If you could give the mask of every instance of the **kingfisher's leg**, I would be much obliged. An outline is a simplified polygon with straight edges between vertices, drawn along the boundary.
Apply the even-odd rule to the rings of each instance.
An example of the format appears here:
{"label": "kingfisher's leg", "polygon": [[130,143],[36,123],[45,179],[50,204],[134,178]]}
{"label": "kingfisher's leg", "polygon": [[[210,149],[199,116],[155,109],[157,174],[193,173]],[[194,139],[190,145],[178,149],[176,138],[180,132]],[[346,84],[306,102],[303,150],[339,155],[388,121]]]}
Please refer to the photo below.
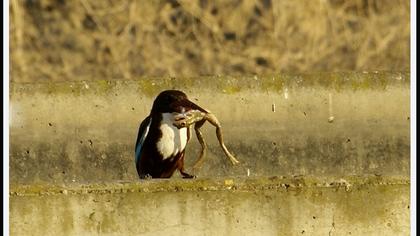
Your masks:
{"label": "kingfisher's leg", "polygon": [[185,172],[184,165],[184,157],[185,153],[183,153],[181,158],[179,159],[177,165],[178,163],[178,169],[183,177],[184,178],[196,178],[196,176],[194,175],[189,174]]}

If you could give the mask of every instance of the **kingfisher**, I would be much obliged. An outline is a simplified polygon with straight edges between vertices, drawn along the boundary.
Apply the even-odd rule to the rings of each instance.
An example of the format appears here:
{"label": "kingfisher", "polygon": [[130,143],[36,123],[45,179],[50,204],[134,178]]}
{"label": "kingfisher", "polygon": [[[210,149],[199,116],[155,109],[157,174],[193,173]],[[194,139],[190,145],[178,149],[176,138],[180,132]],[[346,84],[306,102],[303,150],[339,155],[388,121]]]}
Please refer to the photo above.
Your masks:
{"label": "kingfisher", "polygon": [[189,100],[184,92],[177,90],[165,90],[158,95],[155,99],[150,113],[141,123],[139,128],[137,140],[135,146],[135,160],[137,172],[140,179],[151,178],[170,178],[178,169],[183,178],[194,178],[195,176],[185,172],[184,166],[185,148],[190,139],[190,127],[186,127],[178,128],[174,126],[174,122],[179,122],[186,118],[184,114],[192,110],[197,110],[203,112],[207,111]]}

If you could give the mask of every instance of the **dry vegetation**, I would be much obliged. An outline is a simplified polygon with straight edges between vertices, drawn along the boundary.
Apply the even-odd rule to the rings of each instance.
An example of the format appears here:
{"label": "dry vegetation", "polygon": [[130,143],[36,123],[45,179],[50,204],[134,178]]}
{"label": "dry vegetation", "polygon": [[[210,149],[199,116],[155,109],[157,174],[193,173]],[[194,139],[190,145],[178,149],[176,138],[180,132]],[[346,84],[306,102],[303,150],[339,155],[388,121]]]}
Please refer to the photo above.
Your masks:
{"label": "dry vegetation", "polygon": [[80,80],[122,78],[128,79],[143,76],[185,76],[226,74],[230,75],[253,74],[269,74],[282,72],[362,70],[408,70],[410,57],[410,0],[242,0],[218,1],[202,0],[100,0],[10,0],[10,13],[11,79],[15,81],[48,80]]}

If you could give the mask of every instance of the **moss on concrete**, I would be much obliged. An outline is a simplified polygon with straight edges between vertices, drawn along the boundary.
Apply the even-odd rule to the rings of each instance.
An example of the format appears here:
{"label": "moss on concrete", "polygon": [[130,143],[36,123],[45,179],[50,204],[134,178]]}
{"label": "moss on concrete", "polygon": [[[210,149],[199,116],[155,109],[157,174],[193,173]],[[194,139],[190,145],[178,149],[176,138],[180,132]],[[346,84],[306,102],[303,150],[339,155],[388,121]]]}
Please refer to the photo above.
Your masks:
{"label": "moss on concrete", "polygon": [[328,188],[345,189],[349,191],[353,188],[360,188],[366,186],[391,185],[409,185],[411,181],[406,177],[392,177],[370,176],[349,176],[342,178],[324,178],[305,176],[292,177],[280,176],[274,176],[270,177],[248,178],[223,178],[201,179],[188,180],[178,179],[160,179],[144,180],[136,182],[93,183],[89,184],[75,184],[61,185],[43,184],[21,185],[11,185],[9,194],[13,196],[19,196],[69,194],[88,194],[92,193],[99,194],[124,193],[131,192],[172,192],[195,191],[222,191],[226,190],[237,191],[250,191],[271,190],[275,189],[280,190],[297,190],[315,188]]}
{"label": "moss on concrete", "polygon": [[112,91],[117,87],[124,86],[135,88],[140,92],[148,96],[154,96],[159,92],[165,89],[177,89],[186,88],[191,89],[195,88],[220,90],[227,94],[232,94],[247,90],[257,90],[278,92],[285,88],[321,86],[339,90],[346,88],[352,88],[353,90],[368,89],[385,89],[387,86],[396,84],[409,85],[410,76],[409,72],[344,72],[326,73],[317,72],[319,73],[295,74],[282,74],[262,76],[244,76],[240,77],[230,76],[212,76],[176,78],[172,77],[145,77],[132,80],[121,80],[113,79],[109,80],[77,81],[50,83],[52,82],[35,84],[27,83],[11,83],[11,95],[17,94],[21,91],[30,92],[36,92],[50,94],[70,94],[77,95],[94,92],[100,94],[105,94]]}

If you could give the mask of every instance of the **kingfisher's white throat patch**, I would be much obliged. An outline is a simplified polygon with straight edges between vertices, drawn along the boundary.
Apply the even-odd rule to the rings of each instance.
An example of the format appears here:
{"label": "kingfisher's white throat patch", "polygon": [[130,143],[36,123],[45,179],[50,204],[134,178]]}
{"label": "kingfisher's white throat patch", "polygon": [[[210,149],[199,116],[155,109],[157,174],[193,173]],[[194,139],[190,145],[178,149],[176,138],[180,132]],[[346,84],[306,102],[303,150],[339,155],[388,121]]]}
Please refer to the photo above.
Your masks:
{"label": "kingfisher's white throat patch", "polygon": [[158,151],[161,153],[164,159],[168,158],[175,155],[184,150],[187,143],[187,128],[183,128],[179,129],[173,125],[174,121],[174,116],[179,113],[162,113],[162,119],[160,127],[162,134],[162,138],[158,141],[157,146]]}

